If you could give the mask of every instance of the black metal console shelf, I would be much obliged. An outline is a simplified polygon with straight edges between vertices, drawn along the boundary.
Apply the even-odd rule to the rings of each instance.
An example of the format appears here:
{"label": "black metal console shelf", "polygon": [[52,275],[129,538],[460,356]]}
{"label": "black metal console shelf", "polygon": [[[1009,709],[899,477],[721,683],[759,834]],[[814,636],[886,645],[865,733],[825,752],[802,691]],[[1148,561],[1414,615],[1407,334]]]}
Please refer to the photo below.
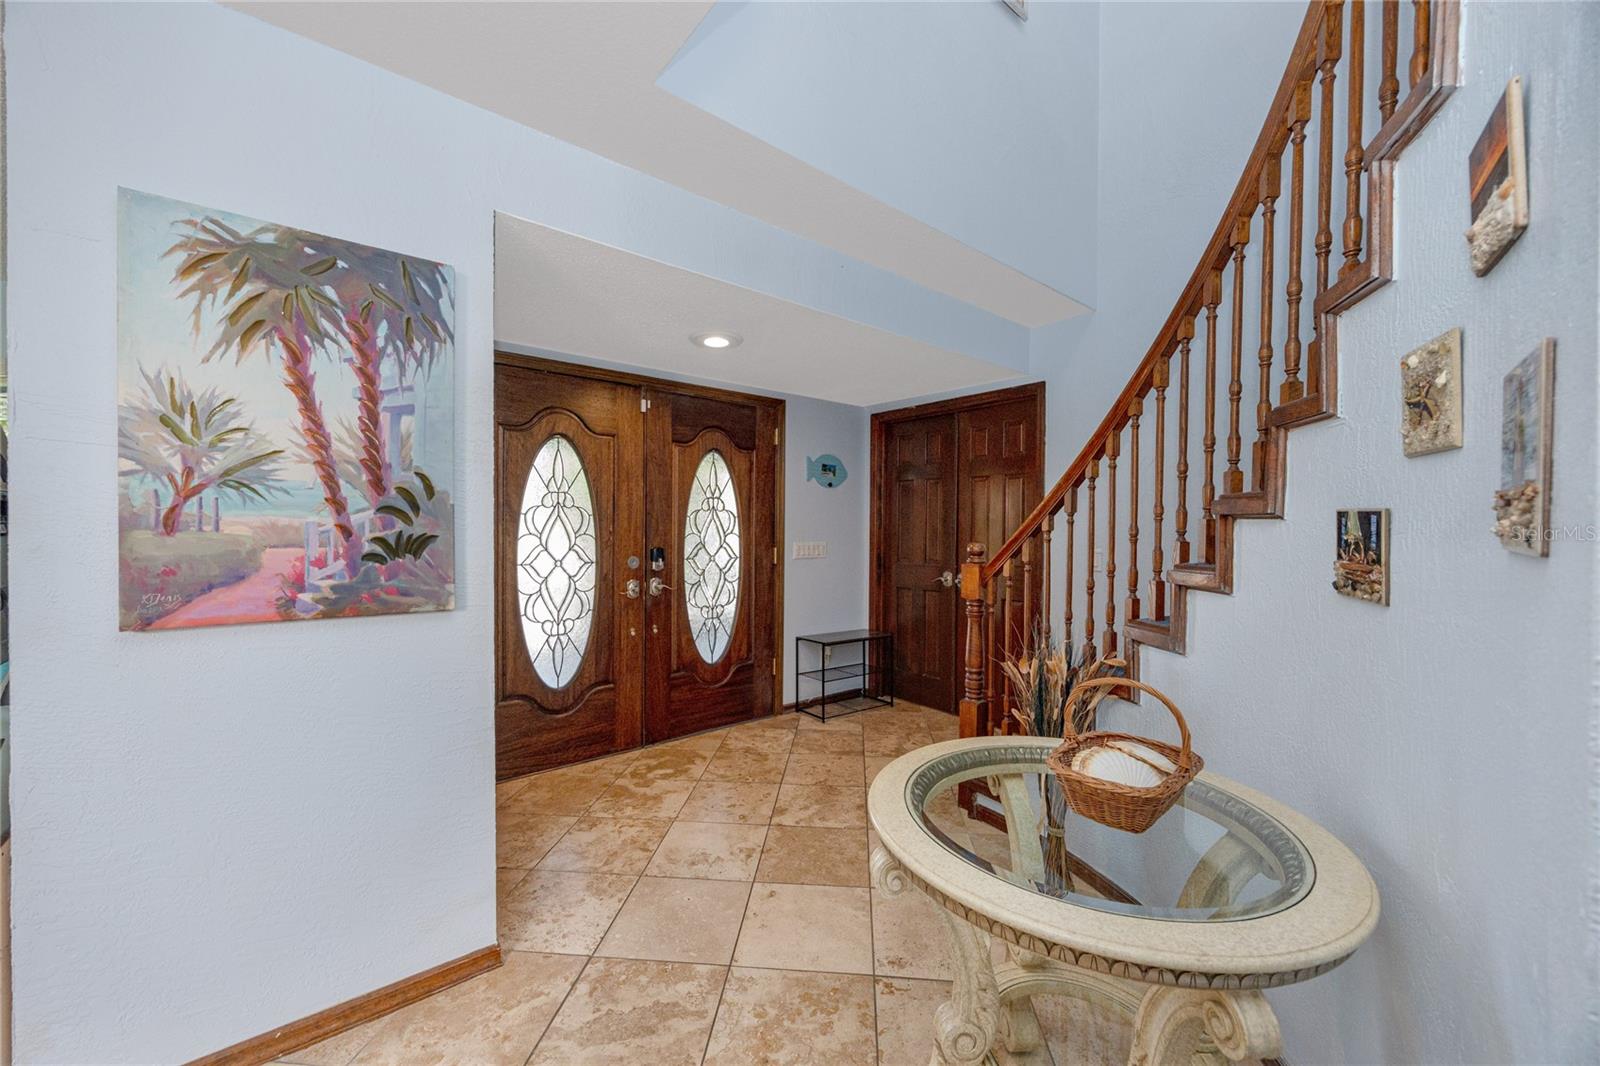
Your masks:
{"label": "black metal console shelf", "polygon": [[[800,636],[796,637],[795,660],[795,695],[797,709],[822,721],[829,720],[829,683],[848,681],[858,682],[846,696],[836,690],[832,700],[837,705],[843,698],[868,700],[873,705],[894,705],[894,653],[892,635],[884,631],[860,629]],[[859,658],[852,662],[832,665],[828,662],[832,649],[854,645],[859,649]],[[815,647],[816,668],[802,669],[802,645]],[[807,700],[801,690],[802,679],[814,682],[820,690],[814,700]],[[837,717],[867,708],[855,707],[830,716]]]}

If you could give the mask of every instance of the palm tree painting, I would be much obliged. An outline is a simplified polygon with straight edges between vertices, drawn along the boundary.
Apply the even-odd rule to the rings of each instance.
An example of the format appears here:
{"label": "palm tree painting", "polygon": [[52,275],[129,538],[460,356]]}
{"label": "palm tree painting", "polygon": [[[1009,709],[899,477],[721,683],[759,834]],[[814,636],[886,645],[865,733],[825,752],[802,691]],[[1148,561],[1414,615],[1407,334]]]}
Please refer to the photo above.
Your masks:
{"label": "palm tree painting", "polygon": [[425,259],[128,190],[119,191],[119,527],[122,628],[136,630],[448,610],[454,601],[452,493],[455,282],[452,268]]}

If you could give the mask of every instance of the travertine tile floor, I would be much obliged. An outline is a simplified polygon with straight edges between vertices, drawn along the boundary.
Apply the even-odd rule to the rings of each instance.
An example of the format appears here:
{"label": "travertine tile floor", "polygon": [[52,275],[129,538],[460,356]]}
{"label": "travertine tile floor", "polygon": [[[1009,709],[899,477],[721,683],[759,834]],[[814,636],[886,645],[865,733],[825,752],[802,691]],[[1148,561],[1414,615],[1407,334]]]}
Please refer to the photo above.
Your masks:
{"label": "travertine tile floor", "polygon": [[[519,1066],[780,1064],[784,1066],[925,1065],[931,1053],[932,1012],[949,994],[942,931],[929,903],[912,893],[891,901],[869,886],[865,785],[894,756],[957,733],[955,717],[904,704],[822,722],[790,713],[497,785],[499,938],[506,962],[501,968],[284,1059],[309,1066],[500,1064]],[[1041,997],[1037,1011],[1058,1063],[1121,1062],[1128,1052],[1124,1035],[1086,1039],[1084,1005]]]}

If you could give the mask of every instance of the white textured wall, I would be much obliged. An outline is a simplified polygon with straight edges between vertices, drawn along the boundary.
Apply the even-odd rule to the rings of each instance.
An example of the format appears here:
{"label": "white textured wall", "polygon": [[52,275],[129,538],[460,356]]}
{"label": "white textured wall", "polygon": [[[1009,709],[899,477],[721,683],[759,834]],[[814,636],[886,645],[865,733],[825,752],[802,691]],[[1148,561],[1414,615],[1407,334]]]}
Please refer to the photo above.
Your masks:
{"label": "white textured wall", "polygon": [[[1463,84],[1399,163],[1397,280],[1341,318],[1341,419],[1292,432],[1285,520],[1238,524],[1234,596],[1192,596],[1187,658],[1146,651],[1145,675],[1184,707],[1209,767],[1261,788],[1322,822],[1367,862],[1383,894],[1384,915],[1372,940],[1344,967],[1311,983],[1271,993],[1293,1063],[1580,1063],[1600,1060],[1595,901],[1600,845],[1596,829],[1596,360],[1600,232],[1600,91],[1592,59],[1600,40],[1597,5],[1468,3],[1463,19]],[[1186,169],[1211,183],[1203,211],[1189,198],[1116,202],[1117,192],[1143,197],[1150,184],[1101,176],[1103,217],[1128,219],[1137,234],[1179,224],[1174,242],[1133,242],[1125,254],[1146,261],[1159,285],[1116,283],[1115,242],[1103,230],[1100,323],[1036,337],[1036,356],[1050,361],[1052,468],[1058,470],[1078,448],[1144,351],[1230,191],[1258,121],[1254,116],[1223,169]],[[1557,543],[1544,561],[1507,553],[1489,532],[1497,483],[1501,376],[1546,335],[1558,338],[1554,524],[1589,532]],[[1466,155],[1512,73],[1527,83],[1532,226],[1489,277],[1472,276],[1464,248]],[[1408,349],[1456,325],[1464,329],[1466,448],[1408,461],[1400,454],[1397,361]],[[1334,513],[1353,504],[1393,509],[1393,605],[1385,609],[1338,596],[1330,589]],[[1113,166],[1118,125],[1104,116],[1102,158]],[[1118,724],[1143,725],[1151,708],[1113,715]],[[1184,212],[1204,223],[1192,234],[1180,226]],[[1108,40],[1101,70],[1115,71]],[[1268,52],[1286,56],[1287,38]]]}

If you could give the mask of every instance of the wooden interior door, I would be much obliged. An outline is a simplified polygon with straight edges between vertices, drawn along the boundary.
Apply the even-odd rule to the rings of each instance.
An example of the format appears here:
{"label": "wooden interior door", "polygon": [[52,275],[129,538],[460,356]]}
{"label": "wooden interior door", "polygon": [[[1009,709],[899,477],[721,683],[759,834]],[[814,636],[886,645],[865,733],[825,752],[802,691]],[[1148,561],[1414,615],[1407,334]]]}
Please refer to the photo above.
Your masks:
{"label": "wooden interior door", "polygon": [[779,423],[771,406],[649,388],[646,392],[645,538],[647,567],[644,737],[647,744],[773,712],[776,688],[774,613],[776,603],[779,537],[776,476]]}
{"label": "wooden interior door", "polygon": [[[992,556],[1043,494],[1044,389],[1041,383],[873,414],[871,614],[873,627],[888,630],[894,635],[896,696],[952,713],[956,711],[965,652],[959,587],[945,587],[945,574],[958,575],[967,545],[981,542]],[[1024,630],[1020,573],[1013,617],[1014,647],[1021,647]],[[1035,566],[1031,575],[1032,603],[1039,603],[1043,566]]]}
{"label": "wooden interior door", "polygon": [[[1010,534],[1019,527],[1042,496],[1042,434],[1039,423],[1041,405],[1036,397],[1026,396],[962,410],[957,414],[959,439],[958,460],[959,542],[963,545],[983,543],[987,558],[993,558]],[[1024,616],[1023,603],[1042,604],[1042,560],[1034,559],[1028,574],[1022,574],[1020,564],[1014,566],[1015,593],[1007,625],[1012,627],[1012,648],[1030,647],[1036,620]],[[965,626],[956,626],[956,661],[965,661]],[[1030,586],[1024,596],[1023,584]]]}
{"label": "wooden interior door", "polygon": [[882,626],[893,635],[896,696],[931,708],[952,710],[960,659],[956,656],[959,556],[957,528],[957,419],[951,413],[895,422],[888,433],[887,480],[884,539],[888,548],[888,587]]}
{"label": "wooden interior door", "polygon": [[496,365],[496,777],[503,779],[636,746],[640,742],[642,692],[640,668],[643,597],[628,597],[626,580],[644,576],[627,565],[643,540],[643,493],[638,489],[644,451],[638,387],[501,363]]}

